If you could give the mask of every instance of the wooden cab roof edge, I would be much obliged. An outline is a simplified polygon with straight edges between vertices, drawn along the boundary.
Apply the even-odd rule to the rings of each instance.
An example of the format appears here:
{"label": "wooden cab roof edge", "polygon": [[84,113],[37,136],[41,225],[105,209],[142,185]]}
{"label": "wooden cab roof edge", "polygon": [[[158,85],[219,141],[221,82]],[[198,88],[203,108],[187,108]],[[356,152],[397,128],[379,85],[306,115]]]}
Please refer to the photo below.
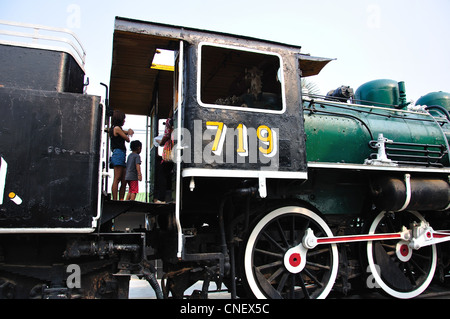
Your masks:
{"label": "wooden cab roof edge", "polygon": [[115,24],[115,30],[145,34],[165,38],[169,38],[183,40],[190,38],[205,39],[211,40],[218,39],[226,41],[230,43],[239,42],[240,46],[245,41],[248,45],[252,45],[253,43],[264,44],[268,47],[275,46],[279,46],[285,49],[290,48],[300,53],[301,46],[288,44],[275,41],[240,35],[222,32],[173,25],[154,22],[149,22],[120,17],[116,17]]}
{"label": "wooden cab roof edge", "polygon": [[298,57],[300,61],[301,76],[303,77],[307,77],[319,74],[321,71],[327,64],[335,59],[319,57],[312,56],[308,54],[299,54]]}

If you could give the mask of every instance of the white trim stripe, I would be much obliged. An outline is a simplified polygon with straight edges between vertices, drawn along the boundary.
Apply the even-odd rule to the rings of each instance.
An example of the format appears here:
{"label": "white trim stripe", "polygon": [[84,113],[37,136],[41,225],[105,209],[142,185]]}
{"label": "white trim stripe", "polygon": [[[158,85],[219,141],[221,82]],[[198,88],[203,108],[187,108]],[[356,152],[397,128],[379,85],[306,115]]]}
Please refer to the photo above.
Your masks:
{"label": "white trim stripe", "polygon": [[0,234],[25,234],[32,233],[36,234],[43,233],[51,233],[55,234],[59,233],[63,234],[64,233],[69,233],[73,234],[80,233],[91,233],[96,229],[94,228],[0,228]]}
{"label": "white trim stripe", "polygon": [[418,172],[435,173],[450,174],[450,168],[433,168],[413,166],[412,167],[400,166],[388,166],[374,165],[356,164],[334,163],[330,163],[308,162],[308,168],[338,169],[357,170],[387,171],[404,172]]}
{"label": "white trim stripe", "polygon": [[192,168],[188,168],[183,170],[182,175],[184,177],[220,177],[243,178],[268,178],[291,179],[307,179],[307,172],[290,172],[280,171],[258,170],[242,170],[220,169],[212,169]]}
{"label": "white trim stripe", "polygon": [[2,156],[0,166],[0,205],[4,204],[3,203],[4,192],[5,188],[6,180],[7,167],[7,163]]}

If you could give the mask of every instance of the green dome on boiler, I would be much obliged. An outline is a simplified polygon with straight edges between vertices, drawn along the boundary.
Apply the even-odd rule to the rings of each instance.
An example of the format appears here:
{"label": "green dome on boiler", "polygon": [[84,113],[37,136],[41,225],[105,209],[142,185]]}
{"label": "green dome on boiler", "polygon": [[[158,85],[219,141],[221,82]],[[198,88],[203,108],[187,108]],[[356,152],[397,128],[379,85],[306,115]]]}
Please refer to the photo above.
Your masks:
{"label": "green dome on boiler", "polygon": [[362,85],[356,90],[355,94],[355,98],[360,104],[367,105],[371,105],[383,107],[390,106],[394,105],[395,106],[399,105],[400,101],[399,85],[397,81],[386,79],[381,79],[368,82]]}
{"label": "green dome on boiler", "polygon": [[435,92],[429,93],[423,96],[417,100],[415,104],[417,105],[430,106],[439,106],[443,107],[448,111],[450,111],[450,93],[439,91],[440,92]]}

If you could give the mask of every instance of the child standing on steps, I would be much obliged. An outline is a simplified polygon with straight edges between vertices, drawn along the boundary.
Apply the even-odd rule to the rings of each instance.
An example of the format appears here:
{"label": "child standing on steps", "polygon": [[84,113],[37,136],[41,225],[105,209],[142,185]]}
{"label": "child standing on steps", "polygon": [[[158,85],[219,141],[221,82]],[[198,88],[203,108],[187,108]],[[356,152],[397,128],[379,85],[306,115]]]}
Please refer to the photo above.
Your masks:
{"label": "child standing on steps", "polygon": [[135,200],[136,196],[139,192],[139,181],[142,181],[141,167],[141,162],[140,155],[142,148],[142,143],[137,140],[130,142],[130,148],[132,152],[127,158],[126,169],[126,174],[125,178],[129,187],[128,194],[126,200]]}

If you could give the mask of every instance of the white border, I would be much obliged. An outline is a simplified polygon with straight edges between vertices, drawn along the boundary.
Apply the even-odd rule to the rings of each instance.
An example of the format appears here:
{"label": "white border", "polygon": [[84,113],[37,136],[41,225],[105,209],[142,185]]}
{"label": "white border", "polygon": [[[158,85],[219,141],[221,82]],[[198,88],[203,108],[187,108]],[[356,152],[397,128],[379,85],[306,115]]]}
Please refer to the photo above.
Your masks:
{"label": "white border", "polygon": [[260,170],[246,170],[238,169],[240,170],[226,169],[213,169],[191,168],[187,168],[183,170],[182,175],[184,177],[219,177],[242,178],[261,178],[259,177],[268,178],[291,179],[301,179],[306,180],[308,176],[307,172],[295,172]]}
{"label": "white border", "polygon": [[430,168],[416,167],[394,166],[368,165],[366,164],[353,164],[337,163],[315,162],[307,162],[308,168],[338,169],[359,170],[386,171],[405,172],[418,172],[435,173],[450,174],[450,168]]}
{"label": "white border", "polygon": [[37,234],[46,233],[61,234],[68,233],[72,234],[83,233],[91,233],[96,229],[92,228],[0,228],[0,234],[33,234],[31,233]]}
{"label": "white border", "polygon": [[[281,114],[285,113],[286,109],[286,96],[284,76],[284,65],[282,57],[277,53],[270,52],[247,48],[229,45],[212,43],[208,42],[200,42],[198,46],[198,52],[197,75],[197,101],[200,106],[204,107],[221,109],[241,111],[248,112],[252,112],[274,114]],[[281,74],[280,79],[282,99],[282,110],[270,110],[258,108],[248,108],[236,106],[232,106],[213,104],[209,104],[201,102],[201,78],[202,46],[209,46],[225,48],[235,50],[244,51],[262,54],[266,55],[270,55],[278,57],[280,62],[280,68]]]}

